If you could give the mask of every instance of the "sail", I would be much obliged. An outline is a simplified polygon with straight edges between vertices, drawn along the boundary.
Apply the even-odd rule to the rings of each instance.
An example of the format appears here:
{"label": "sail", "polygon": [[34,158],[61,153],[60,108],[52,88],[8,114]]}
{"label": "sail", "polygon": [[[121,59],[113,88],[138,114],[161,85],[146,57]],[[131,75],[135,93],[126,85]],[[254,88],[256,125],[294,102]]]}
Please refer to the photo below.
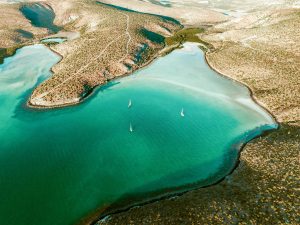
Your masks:
{"label": "sail", "polygon": [[130,124],[129,131],[132,132],[133,132],[133,128],[131,122]]}

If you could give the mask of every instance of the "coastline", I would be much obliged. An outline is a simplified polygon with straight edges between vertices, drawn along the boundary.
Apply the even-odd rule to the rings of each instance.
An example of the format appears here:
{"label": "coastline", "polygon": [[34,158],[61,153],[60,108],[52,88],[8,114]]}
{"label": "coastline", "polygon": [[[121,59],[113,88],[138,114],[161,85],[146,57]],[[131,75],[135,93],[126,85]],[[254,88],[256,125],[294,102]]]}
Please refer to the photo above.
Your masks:
{"label": "coastline", "polygon": [[250,86],[247,84],[239,80],[235,79],[229,75],[223,73],[216,68],[212,66],[211,62],[210,64],[208,57],[207,56],[208,53],[209,55],[210,51],[209,49],[207,52],[204,52],[205,58],[204,56],[207,65],[214,71],[219,75],[234,82],[238,83],[243,86],[247,88],[250,96],[253,101],[264,110],[273,118],[274,122],[278,124],[280,127],[280,123],[279,123],[277,118],[276,117],[264,104],[259,101],[258,100],[253,93],[253,92]]}
{"label": "coastline", "polygon": [[[34,105],[30,103],[30,97],[27,99],[26,104],[27,107],[32,109],[43,110],[57,109],[59,108],[70,107],[75,106],[82,103],[86,100],[93,96],[93,95],[97,89],[102,87],[106,85],[108,83],[115,80],[119,79],[123,77],[129,76],[139,69],[145,68],[150,65],[153,61],[170,53],[177,48],[173,48],[170,52],[169,50],[165,55],[165,50],[168,50],[168,47],[165,46],[165,47],[157,52],[153,57],[143,64],[134,68],[133,70],[125,73],[121,75],[117,76],[112,79],[108,80],[104,83],[93,87],[89,91],[85,96],[79,99],[79,101],[76,101],[63,104],[50,106]],[[46,47],[54,53],[60,56],[61,58],[59,62],[57,64],[63,60],[63,56],[58,52],[57,52],[50,46],[44,44],[45,48]],[[35,90],[36,86],[31,93],[30,96],[32,96],[32,94]],[[49,70],[53,73],[54,73],[53,68]]]}
{"label": "coastline", "polygon": [[[105,214],[105,210],[110,207],[101,208],[93,212],[79,221],[78,225],[90,224],[94,224],[109,217],[120,213],[129,211],[134,208],[141,207],[153,203],[160,202],[160,201],[174,198],[179,197],[187,193],[198,190],[216,186],[232,175],[240,165],[241,154],[249,142],[264,137],[277,130],[280,129],[280,125],[276,118],[274,114],[272,113],[265,107],[257,101],[253,94],[252,89],[248,85],[222,73],[212,66],[207,58],[207,54],[209,54],[210,50],[208,47],[206,52],[201,48],[200,48],[203,52],[205,61],[208,66],[220,76],[221,76],[247,88],[251,99],[260,107],[265,111],[271,116],[276,127],[265,130],[260,130],[263,125],[252,130],[250,134],[255,132],[260,131],[258,135],[256,135],[241,143],[236,149],[238,152],[237,159],[234,164],[232,169],[230,170],[228,174],[215,182],[211,184],[199,187],[195,187],[195,185],[187,185],[185,190],[180,191],[176,193],[176,187],[174,192],[166,192],[152,199],[151,197],[147,200],[131,204],[132,205],[125,206],[118,208],[113,209],[113,205],[111,211],[106,212]],[[159,57],[161,57],[161,55],[146,64],[148,65]],[[97,211],[98,213],[98,219],[97,216]],[[202,45],[200,43],[199,47]],[[185,187],[181,187],[180,189]]]}
{"label": "coastline", "polygon": [[[277,48],[257,42],[250,43],[261,51],[255,51],[242,45],[228,45],[219,52],[210,51],[205,54],[206,63],[220,75],[239,83],[247,88],[253,101],[271,115],[278,125],[278,129],[260,136],[244,144],[240,151],[239,163],[230,175],[222,182],[216,184],[209,188],[196,190],[176,199],[159,201],[155,203],[112,216],[108,221],[97,224],[116,224],[122,221],[138,224],[146,218],[149,223],[158,224],[179,224],[185,221],[193,221],[197,223],[220,224],[225,221],[229,223],[238,223],[249,222],[262,224],[293,223],[299,222],[297,205],[299,201],[295,200],[297,189],[299,165],[299,115],[297,105],[299,95],[297,83],[298,72],[297,67],[298,51],[290,44],[284,43],[296,38],[291,35],[280,39],[283,47],[277,45]],[[277,23],[282,26],[270,27],[270,32],[283,33],[292,32],[290,27],[295,24],[299,17],[290,21]],[[210,42],[218,44],[220,40],[211,35]],[[287,55],[294,64],[285,62]],[[271,35],[270,40],[278,40]],[[259,31],[264,34],[265,30]],[[297,28],[293,27],[293,32]],[[236,31],[235,36],[240,31]]]}
{"label": "coastline", "polygon": [[[188,193],[202,189],[207,189],[205,188],[213,187],[219,184],[232,175],[240,165],[240,157],[242,152],[248,143],[254,140],[259,138],[264,137],[278,129],[279,128],[273,128],[269,130],[264,130],[258,135],[241,144],[237,149],[238,153],[237,159],[233,167],[228,174],[215,182],[211,184],[203,186],[197,187],[194,185],[188,185],[180,188],[188,187],[186,189],[178,192],[175,191],[171,192],[166,192],[152,199],[150,198],[144,201],[142,201],[129,205],[118,208],[113,209],[105,213],[105,210],[110,208],[109,206],[103,207],[91,213],[90,216],[83,217],[76,225],[91,225],[96,224],[100,221],[105,220],[110,217],[117,214],[130,211],[132,209],[142,207],[148,205],[152,203],[157,203],[164,200],[169,200],[175,198],[180,197]],[[260,126],[252,131],[260,130]]]}
{"label": "coastline", "polygon": [[[117,44],[116,39],[110,41],[103,33],[97,24],[97,29],[93,31],[93,35],[103,35],[107,43],[103,41],[103,45],[99,44],[98,50],[93,48],[93,53],[89,55],[90,59],[83,57],[78,57],[81,63],[71,64],[78,59],[70,60],[77,54],[78,48],[73,43],[67,43],[62,49],[50,48],[54,53],[59,53],[53,50],[55,49],[64,55],[64,49],[69,48],[68,57],[63,57],[60,62],[59,69],[41,84],[34,88],[26,104],[28,108],[44,109],[59,108],[76,105],[89,98],[97,87],[105,85],[107,82],[117,78],[127,76],[137,70],[146,66],[159,56],[159,52],[165,47],[164,43],[153,40],[140,32],[141,27],[145,25],[140,23],[145,19],[151,20],[152,22],[147,29],[151,30],[159,36],[167,36],[178,30],[183,28],[179,21],[161,16],[153,14],[138,12],[132,12],[128,15],[122,12],[124,9],[119,10],[113,5],[109,5],[102,3],[95,3],[86,5],[91,8],[94,17],[101,15],[99,8],[95,8],[93,4],[96,4],[103,8],[103,16],[112,16],[108,12],[117,14],[115,18],[122,16],[123,20],[115,20],[118,24],[124,26],[125,32],[117,32],[113,34],[124,42],[129,34],[126,49],[127,52],[125,57],[123,57],[123,49]],[[43,94],[47,93],[47,85],[53,85],[54,80],[58,77],[68,77],[62,86],[58,80],[57,85],[66,90],[66,92],[58,93],[56,89],[51,95],[44,98]],[[139,46],[149,42],[150,48],[145,53],[145,59],[136,63],[135,58],[136,51],[139,51]],[[104,64],[100,66],[94,63],[101,57],[104,58]],[[95,67],[92,72],[87,70],[87,62]],[[123,62],[114,61],[115,59],[111,56],[114,51],[113,56],[123,60]],[[106,57],[104,53],[108,48],[112,48]],[[80,77],[80,80],[75,79],[68,81],[70,77]],[[81,38],[86,39],[90,42],[88,36],[81,35]],[[86,51],[79,43],[80,51]],[[134,15],[138,16],[136,20],[130,18]],[[73,27],[74,33],[79,29]],[[134,49],[129,45],[136,45]],[[129,59],[129,67],[127,67],[128,62],[125,61]],[[57,96],[53,99],[52,94]],[[113,50],[112,45],[116,45]],[[108,72],[109,76],[104,75]],[[71,89],[75,87],[76,91]],[[65,63],[67,59],[69,63]],[[164,34],[159,34],[160,31]],[[61,69],[63,67],[66,69]]]}
{"label": "coastline", "polygon": [[[102,208],[92,213],[92,216],[85,217],[79,221],[83,221],[86,223],[86,221],[91,221],[88,223],[93,223],[106,217],[112,215],[127,211],[133,208],[145,205],[163,200],[172,198],[184,195],[184,194],[192,191],[214,186],[220,183],[234,172],[238,167],[240,163],[240,155],[245,147],[251,140],[263,137],[274,131],[274,129],[270,130],[266,130],[259,135],[254,137],[250,140],[243,143],[238,149],[238,156],[234,166],[232,170],[225,176],[216,182],[206,186],[198,187],[191,187],[183,191],[176,193],[167,193],[162,195],[157,198],[151,199],[144,202],[138,203],[128,206],[116,210],[111,212],[112,213],[103,214],[108,207]],[[244,83],[234,79],[227,75],[223,74],[212,66],[209,62],[207,55],[211,50],[205,51],[201,49],[203,52],[205,61],[209,67],[213,70],[219,75],[231,80],[233,82],[237,82],[241,85],[245,86],[248,89],[251,99],[271,115],[273,119],[275,124],[278,124],[276,117],[267,109],[264,107],[254,98],[253,93],[250,87]],[[38,107],[30,105],[29,100],[27,102],[27,106],[31,108],[43,110],[55,108],[69,107],[74,106],[83,102],[89,98],[93,96],[94,92],[99,88],[106,84],[96,86],[83,98],[80,101],[59,106],[55,107]],[[123,77],[128,76],[138,69],[144,68],[150,65],[154,61],[160,57],[167,55],[161,53],[168,48],[165,47],[161,50],[153,57],[148,61],[142,65],[138,67],[133,71],[124,74],[108,81],[116,80]],[[44,45],[56,54],[60,56],[62,61],[63,56],[54,50],[50,46]],[[92,217],[92,219],[88,220],[89,217]],[[78,224],[82,224],[81,222]],[[166,53],[169,54],[170,52]]]}
{"label": "coastline", "polygon": [[[185,189],[177,192],[175,187],[173,192],[165,192],[153,198],[150,197],[149,199],[143,201],[141,200],[135,203],[131,204],[123,204],[126,206],[116,207],[114,209],[113,202],[112,206],[106,206],[92,212],[87,216],[83,217],[76,225],[89,225],[96,224],[100,221],[105,220],[111,216],[130,211],[132,209],[142,207],[148,205],[152,203],[157,203],[164,200],[168,200],[182,196],[188,193],[202,189],[213,187],[221,183],[233,174],[239,166],[241,162],[240,159],[241,154],[248,143],[256,139],[260,138],[265,137],[269,134],[279,129],[280,127],[274,128],[267,130],[263,130],[259,135],[255,136],[244,142],[237,148],[238,154],[237,159],[233,167],[228,174],[215,182],[211,184],[198,187],[195,187],[195,184],[191,185],[187,185],[183,187],[178,188],[178,190]],[[254,133],[259,130],[260,131],[261,126],[251,131]],[[110,211],[106,212],[107,209],[110,209]],[[122,201],[126,203],[126,199]]]}
{"label": "coastline", "polygon": [[[5,51],[5,53],[0,52],[1,56],[0,54],[0,65],[3,64],[5,59],[11,57],[13,57],[16,53],[18,50],[19,49],[23,47],[30,45],[25,43],[24,43],[19,45],[18,45],[7,48],[3,48],[1,49],[0,47],[0,50]],[[9,53],[7,52],[10,51]]]}

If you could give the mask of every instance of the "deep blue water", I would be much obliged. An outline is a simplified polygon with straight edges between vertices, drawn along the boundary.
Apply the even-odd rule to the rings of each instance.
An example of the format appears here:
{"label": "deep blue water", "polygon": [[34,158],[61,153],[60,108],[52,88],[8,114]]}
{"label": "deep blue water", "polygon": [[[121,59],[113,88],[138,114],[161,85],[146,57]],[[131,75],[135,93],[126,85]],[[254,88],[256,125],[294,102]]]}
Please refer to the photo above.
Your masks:
{"label": "deep blue water", "polygon": [[29,20],[30,20],[33,25],[37,27],[47,28],[51,33],[56,33],[63,28],[57,26],[54,24],[55,14],[51,7],[45,4],[37,3],[33,3],[35,4],[26,4],[21,7],[20,10],[25,17]]}

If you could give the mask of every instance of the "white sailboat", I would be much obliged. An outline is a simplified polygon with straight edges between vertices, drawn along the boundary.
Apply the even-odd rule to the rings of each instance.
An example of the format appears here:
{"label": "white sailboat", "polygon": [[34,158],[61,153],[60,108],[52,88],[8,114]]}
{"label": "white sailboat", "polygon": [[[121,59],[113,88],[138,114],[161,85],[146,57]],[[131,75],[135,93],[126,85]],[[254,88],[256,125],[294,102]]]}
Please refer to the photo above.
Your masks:
{"label": "white sailboat", "polygon": [[130,98],[128,105],[128,109],[129,108],[132,106],[132,102]]}
{"label": "white sailboat", "polygon": [[182,118],[183,117],[185,116],[184,113],[183,107],[180,114]]}
{"label": "white sailboat", "polygon": [[132,132],[133,132],[133,128],[131,122],[130,124],[129,131]]}

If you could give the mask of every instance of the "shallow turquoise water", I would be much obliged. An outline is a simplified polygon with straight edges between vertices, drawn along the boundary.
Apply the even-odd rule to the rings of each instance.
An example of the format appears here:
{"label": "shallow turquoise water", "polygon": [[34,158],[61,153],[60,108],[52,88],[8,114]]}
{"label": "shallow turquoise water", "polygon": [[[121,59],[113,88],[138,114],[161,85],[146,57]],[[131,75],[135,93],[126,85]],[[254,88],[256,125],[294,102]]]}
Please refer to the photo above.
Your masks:
{"label": "shallow turquoise water", "polygon": [[[137,72],[133,75],[113,82],[97,90],[94,96],[78,106],[47,111],[38,111],[25,108],[26,100],[35,85],[50,75],[49,69],[61,59],[41,44],[22,48],[12,57],[5,60],[4,64],[0,66],[0,198],[0,224],[13,225],[25,224],[36,225],[61,225],[72,224],[96,208],[106,206],[117,201],[127,195],[148,197],[153,192],[159,195],[183,186],[187,188],[203,186],[216,182],[230,172],[235,164],[238,153],[237,146],[263,131],[276,127],[271,117],[251,100],[247,89],[216,74],[205,63],[202,51],[193,44],[186,44],[185,48],[157,60],[148,67]],[[184,107],[185,117],[180,117],[180,111]],[[128,99],[132,99],[132,107],[128,109]],[[130,122],[135,130],[129,133]]]}
{"label": "shallow turquoise water", "polygon": [[64,38],[45,38],[47,39],[42,39],[41,42],[44,43],[51,43],[49,42],[62,43],[66,41],[66,39]]}

